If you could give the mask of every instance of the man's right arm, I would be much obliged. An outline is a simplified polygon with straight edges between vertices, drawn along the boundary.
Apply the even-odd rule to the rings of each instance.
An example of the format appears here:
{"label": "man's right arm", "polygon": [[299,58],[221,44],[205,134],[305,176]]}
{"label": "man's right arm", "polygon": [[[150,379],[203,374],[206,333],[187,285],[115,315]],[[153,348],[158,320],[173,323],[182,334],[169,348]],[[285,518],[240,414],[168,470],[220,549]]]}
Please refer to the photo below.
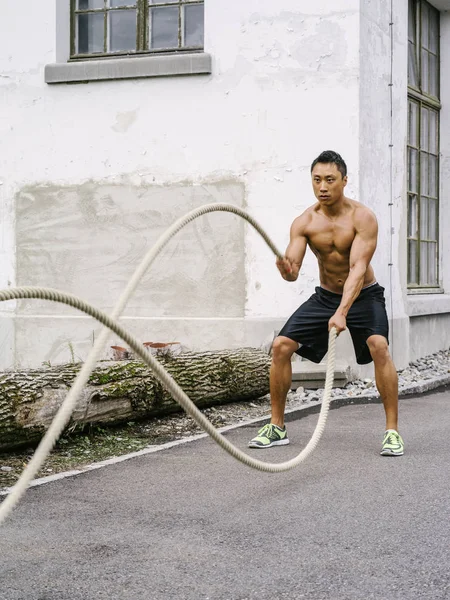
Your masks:
{"label": "man's right arm", "polygon": [[304,214],[293,222],[290,232],[290,241],[283,259],[278,259],[276,263],[279,270],[283,278],[287,281],[293,282],[297,280],[306,251],[307,245],[307,239],[304,233],[305,221]]}

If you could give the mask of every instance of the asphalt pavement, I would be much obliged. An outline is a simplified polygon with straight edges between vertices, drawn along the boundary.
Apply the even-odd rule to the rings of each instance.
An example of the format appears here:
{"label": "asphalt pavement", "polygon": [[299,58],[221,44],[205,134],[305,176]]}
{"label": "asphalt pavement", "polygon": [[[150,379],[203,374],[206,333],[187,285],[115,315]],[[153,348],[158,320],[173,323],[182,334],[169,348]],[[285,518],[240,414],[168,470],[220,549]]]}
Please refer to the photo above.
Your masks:
{"label": "asphalt pavement", "polygon": [[[404,457],[387,458],[379,456],[384,424],[383,408],[378,404],[346,406],[331,411],[323,438],[312,456],[295,470],[280,475],[255,472],[232,458],[207,438],[30,489],[19,506],[0,529],[0,600],[281,600],[285,599],[332,600],[450,600],[450,391],[400,400],[401,430],[407,448]],[[305,446],[315,427],[318,415],[309,415],[287,424],[291,445],[262,451],[248,449],[262,459],[275,462],[293,457]],[[243,449],[256,430],[255,425],[230,431],[227,437]]]}

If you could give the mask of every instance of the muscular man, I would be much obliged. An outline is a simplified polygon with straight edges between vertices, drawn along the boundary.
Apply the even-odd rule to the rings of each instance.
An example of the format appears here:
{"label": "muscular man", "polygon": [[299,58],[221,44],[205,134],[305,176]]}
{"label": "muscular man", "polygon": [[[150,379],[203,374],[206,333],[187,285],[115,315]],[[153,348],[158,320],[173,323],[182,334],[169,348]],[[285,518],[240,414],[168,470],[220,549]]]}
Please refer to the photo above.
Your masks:
{"label": "muscular man", "polygon": [[277,261],[277,267],[285,281],[296,282],[308,246],[316,256],[319,268],[320,285],[315,292],[289,319],[273,343],[270,376],[271,422],[263,427],[249,444],[249,448],[266,448],[289,443],[284,422],[285,405],[292,378],[291,358],[294,352],[316,363],[320,362],[327,352],[329,330],[334,326],[339,333],[349,327],[358,364],[374,363],[376,384],[385,408],[386,425],[381,454],[387,456],[398,456],[404,453],[404,442],[398,432],[398,376],[388,349],[388,321],[385,307],[384,290],[377,282],[370,262],[376,249],[378,230],[376,217],[369,208],[345,196],[344,191],[347,181],[347,167],[341,156],[334,151],[325,151],[312,164],[311,171],[313,187],[317,202],[293,221],[290,233],[290,241],[284,258]]}

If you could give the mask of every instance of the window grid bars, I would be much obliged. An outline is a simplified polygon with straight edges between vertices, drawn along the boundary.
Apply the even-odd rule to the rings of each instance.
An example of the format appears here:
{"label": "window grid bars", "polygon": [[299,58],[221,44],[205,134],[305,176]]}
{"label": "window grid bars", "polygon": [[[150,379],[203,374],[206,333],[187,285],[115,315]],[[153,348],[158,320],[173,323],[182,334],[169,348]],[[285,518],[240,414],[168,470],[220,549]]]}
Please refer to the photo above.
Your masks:
{"label": "window grid bars", "polygon": [[[436,45],[436,52],[431,51],[429,48],[425,48],[422,44],[423,34],[422,11],[423,3],[427,4],[429,12],[429,17],[427,21],[428,31],[428,39],[430,38],[431,32],[431,17],[437,17],[439,23],[439,11],[424,0],[410,0],[414,6],[415,12],[415,30],[414,43],[408,40],[408,44],[413,44],[417,68],[418,87],[409,82],[408,85],[411,91],[415,91],[434,102],[440,97],[440,45],[439,24],[438,26]],[[437,77],[437,96],[434,96],[425,91],[423,86],[422,51],[427,52],[427,59],[430,54],[436,57],[438,66]],[[430,80],[431,74],[429,69],[428,74],[427,89],[430,89]]]}
{"label": "window grid bars", "polygon": [[[422,134],[422,110],[434,110],[436,115],[435,127],[434,134],[437,148],[439,149],[439,111],[423,102],[410,97],[410,101],[417,106],[417,118],[415,132],[417,142],[415,146],[408,139],[407,151],[413,150],[417,152],[417,163],[414,189],[411,185],[408,185],[408,198],[415,198],[417,215],[416,218],[416,232],[408,232],[407,238],[409,242],[415,242],[416,249],[414,270],[415,274],[413,283],[408,282],[409,289],[422,288],[437,288],[439,280],[439,188],[439,168],[438,166],[436,174],[437,180],[434,186],[437,191],[437,196],[430,195],[431,175],[430,169],[428,169],[427,194],[422,193],[422,160],[428,160],[430,156],[436,158],[439,165],[439,154],[429,150],[432,137],[431,127],[428,125],[427,150],[423,150],[421,142]],[[433,244],[437,244],[436,268],[436,284],[425,284],[421,283],[424,267],[421,268],[420,251],[422,243]],[[423,200],[431,200],[437,202],[436,213],[436,239],[430,239],[428,230],[425,238],[421,232]],[[409,111],[408,116],[408,120],[412,119]]]}
{"label": "window grid bars", "polygon": [[[77,0],[71,0],[71,41],[70,45],[71,51],[71,59],[101,58],[107,56],[121,56],[121,55],[158,53],[182,51],[193,51],[202,50],[204,46],[184,46],[184,39],[183,25],[185,21],[185,14],[184,10],[186,6],[204,5],[204,0],[178,0],[174,2],[167,2],[163,0],[154,3],[147,0],[137,0],[133,3],[118,7],[112,7],[108,5],[108,0],[104,0],[104,6],[99,8],[77,9]],[[114,52],[108,51],[109,32],[108,13],[136,8],[137,19],[136,44],[136,51],[120,51]],[[178,7],[178,47],[158,48],[150,48],[151,24],[151,8]],[[104,30],[103,53],[80,53],[76,52],[77,25],[77,16],[84,14],[104,14]]]}
{"label": "window grid bars", "polygon": [[[428,94],[423,88],[422,50],[426,51],[427,60],[430,53],[436,56],[439,64],[440,51],[439,22],[437,30],[436,53],[430,51],[423,46],[423,25],[422,14],[423,6],[427,4],[428,16],[427,23],[429,40],[432,28],[431,23],[432,16],[439,18],[439,14],[437,10],[424,0],[411,0],[415,11],[415,42],[414,47],[417,64],[419,89],[408,82],[408,92],[409,100],[417,105],[418,109],[417,113],[416,134],[417,145],[413,147],[408,136],[408,155],[410,150],[417,150],[417,161],[415,186],[416,192],[412,192],[408,184],[408,212],[410,198],[416,198],[416,228],[415,237],[408,231],[408,289],[439,289],[439,167],[440,129],[439,125],[441,104],[439,100],[440,80],[439,65],[437,73],[437,97]],[[427,231],[427,239],[423,238],[421,233],[422,200],[427,200],[431,199],[437,202],[436,213],[436,240],[429,240],[429,231]],[[433,268],[436,274],[436,284],[422,284],[421,280],[425,265],[421,265],[421,243],[432,244],[436,244],[436,259]],[[431,129],[428,122],[427,151],[422,150],[422,110],[432,110],[436,111],[435,136],[438,154],[429,151],[430,143]],[[428,194],[422,194],[422,161],[425,155],[428,162],[429,156],[433,156],[437,158],[436,181],[437,198],[429,195],[431,174],[428,167],[428,179],[427,186]],[[410,242],[415,242],[416,252],[415,250],[414,282],[409,282],[410,264]],[[427,91],[430,89],[430,70],[428,69]],[[426,270],[428,278],[430,271],[428,253]],[[408,110],[408,131],[410,131],[410,125],[411,114]]]}

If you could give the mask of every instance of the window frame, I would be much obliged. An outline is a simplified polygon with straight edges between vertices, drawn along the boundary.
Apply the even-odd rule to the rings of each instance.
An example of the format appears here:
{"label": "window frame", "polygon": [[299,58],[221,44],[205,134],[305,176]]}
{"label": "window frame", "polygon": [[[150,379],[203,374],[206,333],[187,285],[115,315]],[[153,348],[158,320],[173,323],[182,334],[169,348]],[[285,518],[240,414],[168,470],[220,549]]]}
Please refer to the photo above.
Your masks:
{"label": "window frame", "polygon": [[[118,7],[106,7],[107,0],[105,0],[104,7],[95,9],[77,9],[77,0],[70,0],[70,47],[69,62],[82,61],[89,61],[107,58],[149,56],[171,54],[199,53],[204,52],[204,43],[200,46],[181,46],[183,23],[181,15],[183,7],[200,5],[204,7],[205,0],[173,0],[169,2],[165,0],[149,3],[149,0],[134,0],[135,7],[130,0],[130,5]],[[179,7],[178,38],[179,46],[176,48],[148,48],[149,38],[149,20],[148,16],[151,9],[160,7]],[[134,7],[136,11],[136,50],[125,50],[114,52],[104,51],[107,45],[108,29],[108,13],[116,12],[129,9]],[[76,53],[76,15],[81,14],[100,14],[104,12],[104,31],[103,52],[89,53]]]}
{"label": "window frame", "polygon": [[[420,87],[412,86],[409,80],[409,52],[408,56],[408,86],[407,90],[408,104],[408,110],[407,123],[408,127],[407,146],[407,171],[408,175],[407,196],[407,220],[408,224],[407,241],[407,290],[409,294],[421,294],[442,293],[440,256],[441,231],[439,220],[441,199],[440,191],[440,113],[442,106],[440,99],[441,83],[440,15],[440,11],[425,0],[409,0],[408,7],[408,25],[410,16],[411,4],[415,9],[416,42],[415,47],[418,72],[418,82]],[[421,165],[422,156],[421,143],[422,111],[429,109],[436,111],[437,115],[436,133],[437,153],[436,187],[437,191],[436,236],[436,284],[421,284],[421,260],[420,255],[421,241],[430,241],[421,238],[421,222],[420,218],[422,199],[426,194],[422,194]],[[437,66],[437,97],[423,91],[422,84],[422,11],[425,4],[428,9],[438,14],[438,33],[436,46]],[[411,193],[417,197],[417,237],[409,236],[409,200]],[[409,153],[411,149],[416,150],[418,154],[416,181],[417,193],[411,192],[409,184],[410,174]],[[409,134],[411,126],[410,107],[410,100],[418,105],[418,111],[416,137],[418,141],[418,146],[411,145]],[[409,278],[411,264],[409,245],[410,240],[416,242],[416,257],[415,274],[417,283],[410,283]],[[408,32],[408,47],[410,42]],[[434,154],[427,151],[427,155]]]}

